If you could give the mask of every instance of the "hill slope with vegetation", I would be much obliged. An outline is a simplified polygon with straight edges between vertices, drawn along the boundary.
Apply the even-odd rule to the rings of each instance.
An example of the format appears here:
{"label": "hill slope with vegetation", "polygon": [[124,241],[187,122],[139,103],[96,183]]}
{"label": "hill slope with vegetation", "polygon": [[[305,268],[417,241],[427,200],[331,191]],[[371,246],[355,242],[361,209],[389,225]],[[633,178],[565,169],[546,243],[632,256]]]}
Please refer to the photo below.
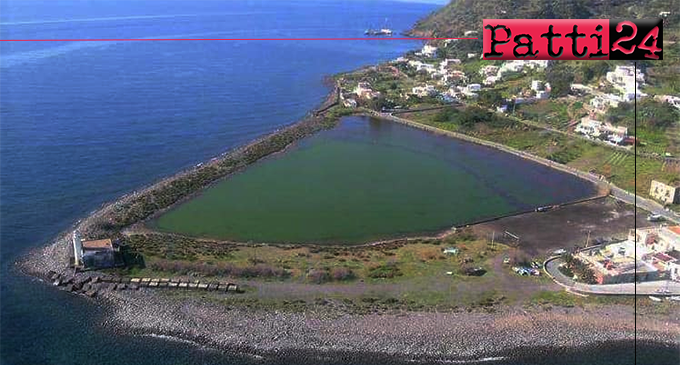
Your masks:
{"label": "hill slope with vegetation", "polygon": [[[649,18],[658,17],[660,12],[675,10],[680,3],[676,0],[552,0],[497,0],[491,1],[469,0],[453,0],[447,5],[425,18],[416,23],[411,32],[412,35],[440,37],[461,37],[467,29],[481,31],[483,19],[548,19],[631,18]],[[667,26],[677,27],[680,22],[680,14],[674,13],[667,20]]]}

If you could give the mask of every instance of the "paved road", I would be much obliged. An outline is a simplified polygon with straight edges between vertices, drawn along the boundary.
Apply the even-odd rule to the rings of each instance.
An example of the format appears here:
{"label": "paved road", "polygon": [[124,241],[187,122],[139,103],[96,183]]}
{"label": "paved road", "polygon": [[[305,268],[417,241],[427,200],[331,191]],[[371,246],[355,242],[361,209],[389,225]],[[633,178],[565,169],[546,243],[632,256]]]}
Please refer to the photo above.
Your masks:
{"label": "paved road", "polygon": [[668,221],[678,223],[680,224],[680,214],[665,208],[658,203],[653,201],[636,195],[610,184],[611,188],[610,193],[611,196],[626,203],[634,205],[641,209],[663,216]]}
{"label": "paved road", "polygon": [[[576,282],[563,274],[558,270],[558,266],[563,262],[559,257],[546,261],[545,266],[545,270],[557,283],[566,288],[576,292],[591,294],[622,295],[654,295],[658,296],[671,295],[680,295],[680,282],[665,280],[652,281],[636,283],[608,284],[606,285],[590,285]],[[663,290],[668,290],[668,292],[662,293]]]}

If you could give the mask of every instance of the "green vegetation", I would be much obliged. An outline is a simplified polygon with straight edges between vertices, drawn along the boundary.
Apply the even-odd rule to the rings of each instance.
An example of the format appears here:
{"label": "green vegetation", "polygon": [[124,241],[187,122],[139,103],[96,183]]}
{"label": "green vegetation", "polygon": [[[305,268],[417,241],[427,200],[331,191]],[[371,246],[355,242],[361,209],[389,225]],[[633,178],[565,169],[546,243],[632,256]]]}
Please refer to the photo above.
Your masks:
{"label": "green vegetation", "polygon": [[594,272],[592,270],[589,265],[576,258],[572,254],[568,254],[563,257],[566,264],[564,269],[571,273],[573,278],[574,276],[576,281],[588,284],[597,284]]}
{"label": "green vegetation", "polygon": [[[211,246],[206,246],[204,241],[188,238],[171,240],[164,234],[135,234],[125,237],[124,244],[132,250],[145,255],[145,263],[134,268],[134,275],[146,274],[186,275],[193,274],[209,277],[227,276],[231,277],[323,282],[362,279],[377,283],[387,279],[410,280],[435,275],[442,275],[447,271],[455,271],[464,265],[485,265],[486,260],[505,249],[502,244],[492,246],[463,230],[444,239],[407,241],[399,240],[379,246],[352,247],[332,246],[305,246],[299,245],[279,246],[215,243]],[[196,247],[192,253],[184,256],[175,253],[179,240],[185,246]],[[459,255],[444,255],[442,249],[453,245],[459,249]]]}
{"label": "green vegetation", "polygon": [[562,291],[539,291],[532,296],[531,301],[533,304],[542,305],[554,305],[564,307],[572,307],[576,306],[579,301],[577,296],[573,294]]}
{"label": "green vegetation", "polygon": [[574,80],[574,75],[569,66],[563,62],[555,62],[550,64],[546,70],[546,82],[550,83],[552,89],[550,95],[551,98],[559,98],[568,95],[571,89],[571,85]]}
{"label": "green vegetation", "polygon": [[[662,11],[672,11],[678,6],[674,0],[627,0],[617,1],[609,0],[594,2],[586,0],[558,1],[532,0],[498,0],[491,2],[482,2],[474,0],[457,0],[450,3],[428,17],[417,22],[411,33],[436,37],[460,37],[466,30],[479,30],[484,19],[580,19],[601,18],[605,19],[628,18],[655,18]],[[676,11],[666,22],[671,26],[680,24],[680,15]],[[481,46],[470,44],[471,49],[480,50]],[[458,43],[472,43],[472,41],[466,42],[462,41]]]}
{"label": "green vegetation", "polygon": [[646,98],[637,104],[637,129],[635,123],[635,108],[633,103],[622,103],[618,107],[610,109],[607,114],[607,120],[616,124],[625,126],[629,129],[629,134],[634,135],[642,141],[642,145],[638,146],[638,152],[662,155],[667,152],[675,155],[680,153],[680,141],[673,139],[671,131],[675,132],[679,128],[680,118],[680,112],[669,104]]}

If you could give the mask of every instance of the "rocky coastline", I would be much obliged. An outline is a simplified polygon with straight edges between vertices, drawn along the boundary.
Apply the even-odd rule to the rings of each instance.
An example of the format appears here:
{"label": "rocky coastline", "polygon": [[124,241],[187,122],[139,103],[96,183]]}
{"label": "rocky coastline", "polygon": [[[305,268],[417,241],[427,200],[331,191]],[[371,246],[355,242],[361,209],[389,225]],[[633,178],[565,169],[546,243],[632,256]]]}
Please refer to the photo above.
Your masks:
{"label": "rocky coastline", "polygon": [[[576,348],[634,339],[664,344],[680,349],[680,311],[669,314],[635,313],[633,307],[617,304],[593,307],[555,307],[550,309],[513,306],[496,306],[493,311],[475,310],[461,310],[445,312],[425,311],[421,312],[387,311],[364,314],[348,313],[339,301],[330,299],[303,312],[295,312],[255,309],[220,301],[230,294],[218,293],[175,295],[163,290],[142,289],[134,291],[104,291],[95,298],[84,298],[100,303],[106,312],[101,324],[106,329],[125,334],[167,336],[221,351],[259,356],[279,356],[305,353],[309,356],[330,356],[334,354],[371,354],[376,357],[392,357],[415,362],[431,359],[465,361],[503,354],[509,355],[527,348]],[[18,264],[23,272],[46,279],[47,271],[63,268],[63,259],[68,256],[68,240],[60,240],[50,245],[34,250]]]}
{"label": "rocky coastline", "polygon": [[[463,361],[510,353],[525,348],[575,348],[632,339],[653,341],[680,348],[680,314],[676,311],[669,316],[650,313],[642,315],[629,306],[611,305],[589,308],[528,308],[516,306],[495,306],[493,311],[474,309],[444,312],[378,311],[368,314],[349,313],[338,300],[330,299],[303,312],[264,310],[226,304],[219,299],[229,293],[206,293],[186,295],[169,295],[167,291],[149,289],[122,291],[104,290],[95,298],[82,298],[98,302],[106,312],[101,324],[104,328],[127,334],[165,336],[193,342],[211,348],[261,356],[305,353],[308,358],[338,354],[371,354],[376,357],[390,357],[408,361],[431,359]],[[337,96],[332,92],[324,105],[304,120],[198,166],[161,181],[106,205],[72,227],[92,237],[121,233],[122,229],[140,221],[259,159],[282,150],[294,142],[319,130],[332,127],[335,119],[317,111],[327,111]],[[50,272],[66,273],[70,254],[69,232],[62,233],[52,244],[33,250],[17,264],[23,273],[48,281]],[[93,271],[81,274],[95,276],[104,274]],[[167,200],[157,199],[167,195]]]}

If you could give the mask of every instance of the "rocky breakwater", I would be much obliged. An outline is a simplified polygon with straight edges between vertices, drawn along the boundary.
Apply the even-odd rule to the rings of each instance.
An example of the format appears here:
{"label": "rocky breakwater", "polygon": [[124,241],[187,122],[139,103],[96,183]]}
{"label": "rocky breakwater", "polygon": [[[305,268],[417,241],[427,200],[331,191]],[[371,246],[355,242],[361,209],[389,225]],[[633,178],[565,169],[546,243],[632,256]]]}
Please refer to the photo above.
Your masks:
{"label": "rocky breakwater", "polygon": [[194,290],[199,290],[230,293],[240,293],[242,292],[238,285],[230,282],[203,280],[196,280],[181,278],[129,278],[131,277],[89,275],[85,273],[65,274],[52,271],[47,273],[54,286],[60,287],[67,291],[85,295],[93,298],[98,293],[104,291],[138,290],[142,288],[161,289]]}

